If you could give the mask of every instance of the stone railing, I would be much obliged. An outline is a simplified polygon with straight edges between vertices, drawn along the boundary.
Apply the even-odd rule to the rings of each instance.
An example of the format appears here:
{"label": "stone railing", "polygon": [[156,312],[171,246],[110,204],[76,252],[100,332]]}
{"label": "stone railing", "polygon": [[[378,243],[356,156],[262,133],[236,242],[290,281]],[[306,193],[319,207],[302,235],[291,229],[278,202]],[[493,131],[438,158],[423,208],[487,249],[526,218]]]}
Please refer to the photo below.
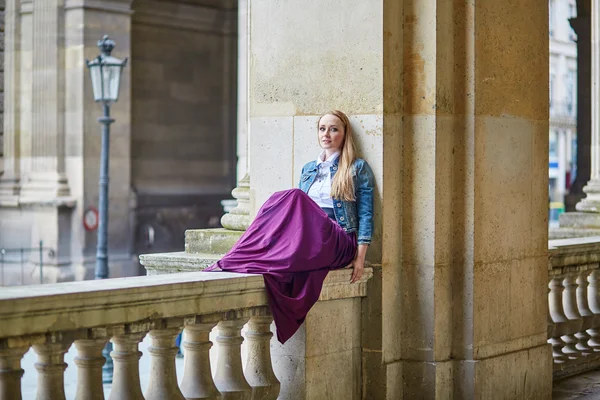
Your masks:
{"label": "stone railing", "polygon": [[554,365],[554,378],[558,379],[596,368],[600,365],[600,236],[568,239],[554,240],[549,241],[549,311],[548,342],[552,345]]}
{"label": "stone railing", "polygon": [[[109,399],[251,399],[299,398],[310,391],[306,388],[296,389],[298,379],[281,367],[291,358],[272,337],[272,322],[262,276],[213,272],[191,272],[152,276],[66,283],[3,289],[0,293],[0,399],[21,399],[22,356],[32,347],[37,354],[38,399],[64,399],[64,355],[73,343],[77,349],[77,399],[104,399],[102,380],[103,349],[109,339],[113,344],[114,377]],[[328,317],[318,306],[321,301],[366,296],[366,282],[371,275],[369,269],[359,284],[349,285],[350,269],[330,272],[325,283],[320,301],[315,307],[317,315]],[[151,337],[149,386],[142,392],[139,373],[140,353],[137,346],[147,334]],[[351,325],[331,328],[323,319],[320,329],[332,331],[337,342],[352,342],[360,332],[360,308]],[[183,329],[185,353],[183,379],[179,385],[175,373],[176,337]],[[242,368],[241,349],[245,325],[246,367]],[[216,349],[210,350],[212,346],[209,335],[214,328],[217,332]],[[217,351],[216,364],[211,368],[210,351]],[[351,355],[360,361],[360,340],[357,350]],[[301,380],[304,385],[310,384],[307,371]],[[357,366],[338,365],[340,372]],[[272,365],[272,349],[279,350]],[[275,375],[273,365],[280,371],[279,381]],[[301,358],[308,356],[302,348]]]}

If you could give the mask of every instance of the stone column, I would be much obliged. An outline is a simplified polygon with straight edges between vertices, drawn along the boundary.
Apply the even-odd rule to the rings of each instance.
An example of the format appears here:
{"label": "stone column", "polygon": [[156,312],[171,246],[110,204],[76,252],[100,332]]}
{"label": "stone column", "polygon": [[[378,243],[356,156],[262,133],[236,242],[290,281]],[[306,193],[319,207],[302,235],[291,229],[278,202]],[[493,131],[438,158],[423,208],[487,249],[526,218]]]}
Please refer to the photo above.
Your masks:
{"label": "stone column", "polygon": [[21,360],[26,352],[29,350],[29,347],[22,347],[20,348],[12,348],[0,350],[0,398],[7,399],[21,400],[21,379],[25,371],[21,367]]}
{"label": "stone column", "polygon": [[244,339],[241,335],[241,330],[248,319],[238,319],[240,320],[222,321],[217,324],[218,334],[216,340],[218,344],[218,352],[217,365],[214,380],[216,386],[221,394],[222,400],[229,400],[248,399],[251,397],[252,389],[246,380],[243,373],[241,357],[241,345]]}
{"label": "stone column", "polygon": [[583,190],[588,195],[575,206],[578,211],[600,213],[600,0],[591,0],[591,10],[590,14],[591,24],[591,126],[591,179]]}
{"label": "stone column", "polygon": [[220,223],[227,229],[245,231],[252,221],[252,199],[250,187],[249,162],[250,164],[249,150],[248,105],[249,44],[249,0],[238,0],[238,30],[237,97],[237,151],[238,157],[237,168],[238,186],[232,191],[232,195],[238,202],[237,206],[228,213],[224,214]]}
{"label": "stone column", "polygon": [[20,52],[20,28],[20,0],[7,0],[5,6],[4,69],[4,106],[3,117],[4,121],[3,130],[3,168],[3,172],[0,178],[0,202],[16,203],[20,188],[20,114]]}
{"label": "stone column", "polygon": [[114,345],[114,350],[109,354],[113,358],[114,366],[114,372],[112,388],[110,393],[109,400],[119,400],[124,398],[135,400],[144,400],[140,384],[139,369],[139,361],[142,355],[138,348],[139,343],[142,341],[145,335],[144,333],[134,333],[115,336],[110,340]]}
{"label": "stone column", "polygon": [[77,385],[76,400],[104,400],[103,384],[102,379],[102,367],[106,361],[102,353],[103,349],[108,339],[92,339],[90,340],[76,340],[75,345],[78,351],[78,354],[74,361],[77,366]]}
{"label": "stone column", "polygon": [[159,400],[163,399],[186,400],[178,386],[175,365],[175,357],[179,349],[175,345],[175,340],[177,336],[181,331],[180,327],[170,329],[163,329],[151,330],[149,334],[152,340],[152,345],[148,350],[151,356],[151,363],[149,385],[143,397],[147,400]]}
{"label": "stone column", "polygon": [[64,108],[65,94],[64,41],[64,0],[50,0],[42,2],[33,2],[33,37],[32,72],[31,149],[31,171],[23,185],[21,197],[29,202],[47,201],[70,195],[65,168],[65,143]]}
{"label": "stone column", "polygon": [[590,148],[591,142],[591,120],[590,116],[591,112],[590,94],[591,88],[591,75],[590,68],[591,64],[590,39],[590,15],[580,15],[580,10],[578,10],[578,16],[570,20],[571,25],[577,35],[577,138],[576,177],[568,193],[565,197],[565,205],[566,211],[570,212],[575,211],[575,207],[584,195],[583,188],[590,178],[591,154]]}
{"label": "stone column", "polygon": [[[255,0],[250,7],[250,175],[270,178],[253,181],[257,209],[273,192],[296,185],[301,166],[318,155],[316,124],[319,114],[336,107],[350,114],[361,155],[369,161],[376,177],[374,237],[367,256],[375,265],[382,264],[381,291],[374,279],[363,309],[362,379],[353,379],[350,367],[330,381],[314,372],[331,361],[320,353],[323,341],[314,337],[307,319],[306,332],[306,380],[326,386],[362,384],[349,395],[359,398],[361,391],[371,398],[551,398],[552,368],[551,349],[547,342],[547,256],[548,46],[547,15],[535,0],[484,3],[410,0],[402,2],[383,0],[348,0],[341,9],[337,2],[310,0],[297,4],[274,5],[268,0]],[[362,363],[349,357],[337,360],[338,369]],[[336,27],[332,29],[330,15],[335,15]]]}
{"label": "stone column", "polygon": [[37,393],[36,400],[65,400],[64,385],[64,372],[67,366],[64,360],[64,355],[68,350],[70,343],[48,343],[50,344],[34,345],[33,347],[38,356],[38,362],[34,364],[38,372],[37,389]]}
{"label": "stone column", "polygon": [[209,336],[216,323],[187,324],[184,329],[185,331],[183,346],[185,350],[184,357],[184,369],[182,381],[180,386],[182,392],[187,399],[194,400],[205,399],[216,400],[221,397],[215,385],[212,377],[209,353],[212,346]]}

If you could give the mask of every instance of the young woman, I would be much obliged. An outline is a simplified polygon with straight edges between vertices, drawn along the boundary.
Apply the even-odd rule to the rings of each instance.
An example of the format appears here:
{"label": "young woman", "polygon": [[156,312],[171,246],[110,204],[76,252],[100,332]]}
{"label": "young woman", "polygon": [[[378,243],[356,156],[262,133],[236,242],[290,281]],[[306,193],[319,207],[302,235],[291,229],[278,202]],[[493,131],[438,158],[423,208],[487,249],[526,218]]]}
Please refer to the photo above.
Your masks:
{"label": "young woman", "polygon": [[270,306],[276,326],[279,341],[284,344],[299,328],[310,309],[318,299],[324,280],[329,270],[347,267],[353,267],[351,283],[358,281],[363,274],[366,252],[371,240],[373,225],[373,194],[374,184],[373,173],[365,160],[357,158],[355,145],[348,117],[343,112],[335,110],[325,114],[318,120],[318,140],[322,150],[317,159],[306,164],[302,169],[299,188],[274,193],[263,205],[249,228],[231,250],[220,261],[206,270],[263,274]]}

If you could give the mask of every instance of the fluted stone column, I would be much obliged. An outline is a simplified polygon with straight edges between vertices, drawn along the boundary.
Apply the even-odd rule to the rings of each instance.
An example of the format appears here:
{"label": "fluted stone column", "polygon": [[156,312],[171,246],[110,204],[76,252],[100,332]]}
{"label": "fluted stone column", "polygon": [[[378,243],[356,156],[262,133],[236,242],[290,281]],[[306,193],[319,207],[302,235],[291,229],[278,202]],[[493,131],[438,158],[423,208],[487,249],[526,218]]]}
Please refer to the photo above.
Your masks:
{"label": "fluted stone column", "polygon": [[36,400],[65,400],[64,385],[64,372],[68,365],[64,361],[64,355],[68,350],[70,346],[70,342],[64,343],[52,343],[40,345],[34,345],[33,347],[38,356],[38,362],[35,363],[35,367],[38,371],[37,390]]}
{"label": "fluted stone column", "polygon": [[77,366],[77,385],[76,400],[104,400],[103,384],[102,379],[102,367],[106,361],[105,357],[103,356],[102,351],[108,339],[94,339],[92,340],[75,340],[75,346],[78,350],[78,354],[74,361]]}
{"label": "fluted stone column", "polygon": [[26,352],[29,350],[29,347],[22,347],[20,348],[12,348],[0,350],[0,399],[13,400],[21,400],[21,379],[25,371],[21,367],[21,360]]}
{"label": "fluted stone column", "polygon": [[600,0],[591,0],[591,10],[590,14],[591,24],[591,138],[591,179],[583,190],[588,195],[575,206],[578,211],[600,213]]}
{"label": "fluted stone column", "polygon": [[241,358],[241,345],[244,339],[241,335],[241,329],[248,320],[242,319],[237,320],[225,321],[219,322],[217,327],[218,333],[216,340],[218,344],[218,358],[216,371],[214,380],[223,400],[248,400],[251,398],[252,388],[246,380],[243,373]]}
{"label": "fluted stone column", "polygon": [[6,0],[5,7],[4,65],[4,106],[3,117],[4,121],[3,132],[3,172],[0,178],[0,202],[16,203],[20,188],[20,65],[20,45],[21,41],[20,22],[20,0]]}
{"label": "fluted stone column", "polygon": [[64,19],[64,0],[50,0],[41,2],[33,2],[33,42],[32,65],[31,154],[31,172],[23,184],[21,195],[23,200],[29,202],[46,201],[70,195],[65,166],[65,148],[64,103],[65,99],[64,36],[65,32]]}
{"label": "fluted stone column", "polygon": [[185,400],[185,398],[181,392],[178,385],[175,367],[175,357],[178,351],[178,347],[174,345],[176,337],[181,332],[180,328],[151,330],[149,334],[152,340],[152,344],[148,350],[151,356],[151,363],[149,385],[144,395],[146,400],[160,400],[164,399]]}
{"label": "fluted stone column", "polygon": [[209,352],[213,345],[209,338],[210,332],[217,323],[205,323],[203,324],[194,324],[186,325],[184,329],[185,332],[183,346],[185,350],[184,357],[184,367],[183,378],[180,386],[183,394],[188,400],[198,400],[202,399],[215,400],[220,399],[220,395],[214,383],[211,372]]}
{"label": "fluted stone column", "polygon": [[248,52],[249,42],[249,0],[238,0],[238,60],[237,71],[238,75],[237,90],[237,149],[238,157],[237,174],[239,181],[238,185],[232,192],[232,196],[239,202],[235,208],[221,217],[221,224],[227,229],[245,231],[252,221],[251,213],[252,213],[249,167],[250,160],[249,153],[249,147],[250,135],[248,127],[248,90],[249,56]]}
{"label": "fluted stone column", "polygon": [[114,349],[110,354],[113,360],[114,366],[114,371],[112,387],[109,400],[119,400],[123,399],[134,400],[144,400],[140,384],[139,367],[139,361],[142,355],[138,348],[139,343],[142,341],[145,335],[144,333],[133,333],[115,336],[110,340],[114,345]]}

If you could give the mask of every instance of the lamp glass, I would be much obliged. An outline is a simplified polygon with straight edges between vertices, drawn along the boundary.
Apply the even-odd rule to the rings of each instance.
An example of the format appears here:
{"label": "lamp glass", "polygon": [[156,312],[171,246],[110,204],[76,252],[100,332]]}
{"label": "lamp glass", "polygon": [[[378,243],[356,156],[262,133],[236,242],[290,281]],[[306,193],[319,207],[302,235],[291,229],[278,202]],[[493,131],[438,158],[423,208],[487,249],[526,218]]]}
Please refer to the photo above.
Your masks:
{"label": "lamp glass", "polygon": [[123,61],[111,56],[104,56],[96,59],[89,63],[88,63],[94,96],[94,101],[111,102],[117,102],[119,93],[121,72],[126,60]]}

